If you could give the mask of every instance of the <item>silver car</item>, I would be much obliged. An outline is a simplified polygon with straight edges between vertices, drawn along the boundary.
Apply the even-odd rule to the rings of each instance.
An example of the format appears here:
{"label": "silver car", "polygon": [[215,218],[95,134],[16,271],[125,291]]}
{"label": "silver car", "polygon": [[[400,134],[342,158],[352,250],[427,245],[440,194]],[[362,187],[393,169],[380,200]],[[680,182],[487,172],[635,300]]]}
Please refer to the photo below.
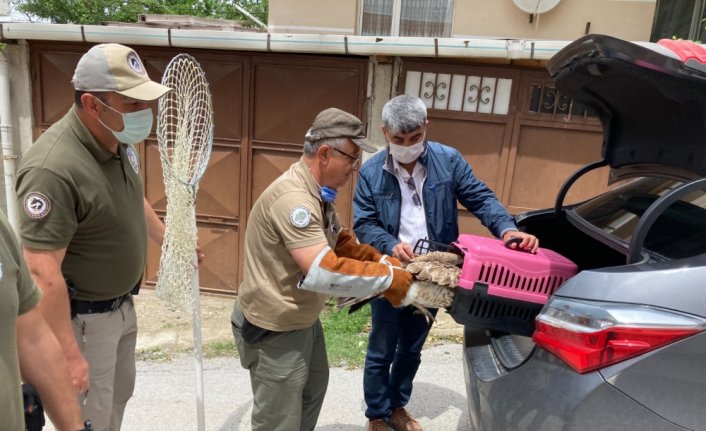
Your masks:
{"label": "silver car", "polygon": [[[706,52],[687,43],[635,44],[606,36],[590,35],[573,42],[553,57],[547,66],[560,92],[589,107],[601,120],[604,130],[603,159],[576,172],[563,186],[554,208],[518,215],[518,225],[539,237],[542,245],[576,262],[580,272],[560,286],[528,326],[502,324],[503,316],[496,316],[495,324],[475,324],[470,310],[457,306],[450,309],[452,316],[465,324],[464,364],[471,425],[475,430],[706,430],[706,207],[706,57]],[[605,193],[577,205],[563,206],[563,200],[572,184],[586,172],[609,165],[611,188]]]}

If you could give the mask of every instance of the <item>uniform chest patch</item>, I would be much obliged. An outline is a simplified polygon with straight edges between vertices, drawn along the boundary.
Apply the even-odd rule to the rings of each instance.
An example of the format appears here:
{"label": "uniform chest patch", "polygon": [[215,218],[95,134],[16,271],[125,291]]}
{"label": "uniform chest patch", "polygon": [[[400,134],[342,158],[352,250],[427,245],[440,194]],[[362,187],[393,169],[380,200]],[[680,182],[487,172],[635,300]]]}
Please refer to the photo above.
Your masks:
{"label": "uniform chest patch", "polygon": [[294,207],[290,213],[290,221],[292,225],[296,227],[301,228],[308,226],[311,220],[311,215],[309,210],[305,207]]}
{"label": "uniform chest patch", "polygon": [[130,147],[128,147],[126,151],[127,157],[129,162],[135,173],[139,173],[139,164],[134,150]]}
{"label": "uniform chest patch", "polygon": [[24,212],[31,218],[36,219],[40,219],[46,216],[51,211],[51,201],[44,195],[38,192],[30,192],[25,196],[24,203]]}

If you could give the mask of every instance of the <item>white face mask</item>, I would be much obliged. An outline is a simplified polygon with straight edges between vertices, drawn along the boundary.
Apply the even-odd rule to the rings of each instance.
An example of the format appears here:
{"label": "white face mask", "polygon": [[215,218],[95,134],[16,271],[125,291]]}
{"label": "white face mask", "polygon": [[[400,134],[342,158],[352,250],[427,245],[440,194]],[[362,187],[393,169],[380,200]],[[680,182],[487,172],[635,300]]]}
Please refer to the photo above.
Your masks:
{"label": "white face mask", "polygon": [[390,153],[394,159],[401,163],[405,164],[413,162],[417,160],[424,150],[424,141],[422,140],[421,142],[414,144],[410,146],[405,146],[389,143],[389,149]]}
{"label": "white face mask", "polygon": [[115,137],[122,143],[129,144],[137,144],[144,140],[149,134],[151,130],[153,121],[153,117],[151,108],[129,113],[122,113],[113,108],[96,98],[102,104],[111,110],[121,115],[124,127],[122,131],[115,131],[109,127],[99,119],[100,123],[112,132]]}

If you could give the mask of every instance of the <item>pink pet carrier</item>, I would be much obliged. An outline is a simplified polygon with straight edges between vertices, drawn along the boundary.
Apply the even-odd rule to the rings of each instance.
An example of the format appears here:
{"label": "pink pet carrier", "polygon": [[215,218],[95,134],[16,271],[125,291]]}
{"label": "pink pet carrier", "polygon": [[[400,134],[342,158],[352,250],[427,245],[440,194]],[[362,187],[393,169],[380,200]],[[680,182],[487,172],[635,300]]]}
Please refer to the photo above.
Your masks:
{"label": "pink pet carrier", "polygon": [[468,326],[530,336],[534,330],[534,318],[555,290],[565,281],[577,273],[577,265],[555,252],[544,248],[539,248],[536,254],[510,249],[499,240],[466,234],[462,234],[452,246],[446,246],[424,240],[415,247],[415,252],[438,251],[450,251],[463,255],[463,263],[459,278],[459,282],[454,301],[447,312],[459,323]]}
{"label": "pink pet carrier", "polygon": [[539,248],[535,254],[509,249],[499,240],[472,235],[462,234],[454,244],[465,256],[459,279],[459,286],[466,289],[473,289],[476,283],[483,283],[487,285],[489,295],[541,304],[545,304],[549,296],[565,281],[577,273],[577,265],[552,250]]}

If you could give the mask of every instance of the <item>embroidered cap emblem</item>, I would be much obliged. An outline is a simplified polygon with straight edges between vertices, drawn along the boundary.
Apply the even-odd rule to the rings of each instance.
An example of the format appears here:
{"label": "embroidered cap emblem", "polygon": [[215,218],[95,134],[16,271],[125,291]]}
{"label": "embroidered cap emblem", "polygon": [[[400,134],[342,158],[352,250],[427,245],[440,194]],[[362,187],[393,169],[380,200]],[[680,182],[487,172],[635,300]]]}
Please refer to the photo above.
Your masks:
{"label": "embroidered cap emblem", "polygon": [[37,192],[31,192],[26,195],[24,201],[24,209],[26,214],[31,218],[36,219],[40,219],[46,216],[51,211],[51,201],[44,195]]}
{"label": "embroidered cap emblem", "polygon": [[128,54],[127,60],[128,64],[133,71],[141,75],[143,75],[145,72],[144,68],[139,58],[136,53],[132,52]]}
{"label": "embroidered cap emblem", "polygon": [[139,173],[139,164],[134,150],[130,147],[128,147],[126,151],[128,160],[135,173]]}
{"label": "embroidered cap emblem", "polygon": [[311,219],[310,211],[304,207],[299,206],[292,209],[290,213],[290,221],[293,226],[300,228],[306,227],[310,223]]}

